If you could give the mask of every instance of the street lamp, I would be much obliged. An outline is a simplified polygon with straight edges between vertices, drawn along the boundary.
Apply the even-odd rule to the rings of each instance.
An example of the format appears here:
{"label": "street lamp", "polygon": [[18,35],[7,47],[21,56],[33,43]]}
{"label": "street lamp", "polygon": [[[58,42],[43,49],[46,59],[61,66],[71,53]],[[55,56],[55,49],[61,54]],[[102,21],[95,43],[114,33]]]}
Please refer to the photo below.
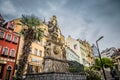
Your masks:
{"label": "street lamp", "polygon": [[103,37],[102,35],[96,42],[96,44],[99,56],[102,67],[103,72],[104,76],[104,79],[107,80],[105,73],[104,66],[103,68],[103,63],[101,58],[100,49],[99,51],[98,41],[102,39]]}

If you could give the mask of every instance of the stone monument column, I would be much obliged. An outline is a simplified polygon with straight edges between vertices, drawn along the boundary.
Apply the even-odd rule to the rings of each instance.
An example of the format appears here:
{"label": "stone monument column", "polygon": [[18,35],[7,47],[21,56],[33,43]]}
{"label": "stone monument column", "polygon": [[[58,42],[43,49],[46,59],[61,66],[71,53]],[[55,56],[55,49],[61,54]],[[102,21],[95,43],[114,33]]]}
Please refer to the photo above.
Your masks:
{"label": "stone monument column", "polygon": [[44,72],[68,72],[68,64],[66,58],[65,44],[65,40],[63,35],[62,35],[58,25],[57,23],[56,16],[52,16],[51,20],[48,22],[48,30],[49,34],[47,40],[47,42],[45,48],[45,53],[44,51],[45,55],[43,64],[44,68]]}

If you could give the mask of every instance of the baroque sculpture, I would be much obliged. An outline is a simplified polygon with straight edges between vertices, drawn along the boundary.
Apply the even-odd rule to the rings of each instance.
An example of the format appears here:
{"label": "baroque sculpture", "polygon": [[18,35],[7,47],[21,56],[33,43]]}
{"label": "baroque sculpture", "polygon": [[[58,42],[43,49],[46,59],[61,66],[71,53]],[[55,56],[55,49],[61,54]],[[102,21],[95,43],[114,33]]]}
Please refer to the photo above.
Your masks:
{"label": "baroque sculpture", "polygon": [[65,46],[65,42],[64,37],[61,33],[61,32],[57,23],[56,16],[54,15],[48,23],[48,32],[49,32],[47,40],[45,47],[45,55],[43,64],[44,66],[44,72],[67,72],[68,70],[68,66],[66,58]]}

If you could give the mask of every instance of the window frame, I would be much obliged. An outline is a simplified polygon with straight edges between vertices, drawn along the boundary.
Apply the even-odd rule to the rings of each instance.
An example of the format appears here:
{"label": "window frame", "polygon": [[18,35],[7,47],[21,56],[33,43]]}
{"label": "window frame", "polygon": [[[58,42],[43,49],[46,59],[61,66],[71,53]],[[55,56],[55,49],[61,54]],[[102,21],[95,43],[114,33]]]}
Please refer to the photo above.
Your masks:
{"label": "window frame", "polygon": [[42,56],[42,50],[39,50],[39,56],[43,57]]}
{"label": "window frame", "polygon": [[[14,36],[12,41],[15,43],[18,43],[18,37],[17,36]],[[15,37],[17,38],[15,42]]]}
{"label": "window frame", "polygon": [[15,22],[11,21],[10,20],[8,28],[12,29],[13,31],[15,27],[14,24],[14,23]]}
{"label": "window frame", "polygon": [[[15,49],[11,49],[10,50],[10,57],[14,57],[15,57],[16,51]],[[14,50],[14,52],[13,56],[12,56],[11,52],[13,51],[11,50]]]}
{"label": "window frame", "polygon": [[[9,33],[6,35],[6,40],[11,41],[12,36],[13,35]],[[7,40],[8,35],[11,35],[10,40],[8,38]]]}
{"label": "window frame", "polygon": [[[3,55],[7,56],[9,51],[9,48],[7,47],[3,47],[2,54]],[[7,54],[3,54],[5,48],[7,48],[8,49]]]}
{"label": "window frame", "polygon": [[0,30],[0,32],[3,32],[4,33],[2,37],[0,37],[1,38],[3,39],[5,36],[5,32]]}
{"label": "window frame", "polygon": [[[34,55],[37,55],[38,53],[38,49],[36,48],[34,48]],[[35,52],[36,49],[36,54]]]}

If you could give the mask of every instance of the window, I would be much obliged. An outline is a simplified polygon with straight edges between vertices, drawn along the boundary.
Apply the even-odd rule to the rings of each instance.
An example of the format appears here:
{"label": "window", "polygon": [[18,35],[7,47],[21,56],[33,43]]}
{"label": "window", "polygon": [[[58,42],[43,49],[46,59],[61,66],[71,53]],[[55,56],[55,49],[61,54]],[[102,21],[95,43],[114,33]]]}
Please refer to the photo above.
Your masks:
{"label": "window", "polygon": [[0,31],[0,38],[4,38],[4,34],[6,34],[2,31]]}
{"label": "window", "polygon": [[37,51],[38,51],[35,47],[34,52],[34,54],[37,55]]}
{"label": "window", "polygon": [[39,69],[39,66],[35,66],[35,73],[38,73]]}
{"label": "window", "polygon": [[8,48],[6,46],[3,50],[2,54],[5,55],[9,54],[8,53]]}
{"label": "window", "polygon": [[13,41],[15,43],[19,42],[18,41],[18,37],[14,36]]}
{"label": "window", "polygon": [[7,35],[6,39],[10,41],[11,39],[11,34],[7,34]]}
{"label": "window", "polygon": [[41,57],[42,55],[42,51],[40,49],[39,54]]}
{"label": "window", "polygon": [[10,50],[10,55],[11,57],[15,57],[15,50],[13,49]]}
{"label": "window", "polygon": [[74,44],[74,49],[77,49],[77,44]]}
{"label": "window", "polygon": [[9,25],[10,30],[11,29],[14,29],[14,22],[12,20]]}

